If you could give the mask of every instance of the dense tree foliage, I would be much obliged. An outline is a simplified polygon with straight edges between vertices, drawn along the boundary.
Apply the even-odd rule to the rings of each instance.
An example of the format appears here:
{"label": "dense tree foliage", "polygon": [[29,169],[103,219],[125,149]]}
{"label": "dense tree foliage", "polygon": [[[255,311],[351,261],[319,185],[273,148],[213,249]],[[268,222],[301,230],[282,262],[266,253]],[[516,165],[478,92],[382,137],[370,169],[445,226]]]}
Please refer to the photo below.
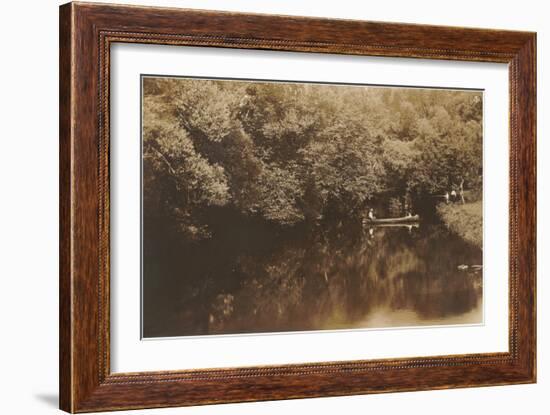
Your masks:
{"label": "dense tree foliage", "polygon": [[282,83],[245,82],[144,77],[143,82],[143,149],[144,211],[146,215],[161,215],[175,221],[181,231],[194,238],[208,236],[208,224],[201,219],[208,207],[223,207],[252,218],[258,218],[284,226],[331,217],[337,218],[359,216],[369,204],[388,197],[422,197],[446,192],[462,183],[466,189],[479,190],[481,186],[482,152],[482,101],[480,92]]}

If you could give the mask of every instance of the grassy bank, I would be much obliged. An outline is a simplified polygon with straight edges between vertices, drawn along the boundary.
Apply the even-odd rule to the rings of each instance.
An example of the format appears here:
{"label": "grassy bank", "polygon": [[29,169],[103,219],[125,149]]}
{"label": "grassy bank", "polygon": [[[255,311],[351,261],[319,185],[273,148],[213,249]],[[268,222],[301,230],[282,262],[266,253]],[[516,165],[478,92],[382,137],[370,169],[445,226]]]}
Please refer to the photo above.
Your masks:
{"label": "grassy bank", "polygon": [[440,204],[437,209],[440,216],[449,229],[458,234],[466,240],[482,248],[483,229],[482,224],[482,201],[472,202],[474,203],[460,204]]}

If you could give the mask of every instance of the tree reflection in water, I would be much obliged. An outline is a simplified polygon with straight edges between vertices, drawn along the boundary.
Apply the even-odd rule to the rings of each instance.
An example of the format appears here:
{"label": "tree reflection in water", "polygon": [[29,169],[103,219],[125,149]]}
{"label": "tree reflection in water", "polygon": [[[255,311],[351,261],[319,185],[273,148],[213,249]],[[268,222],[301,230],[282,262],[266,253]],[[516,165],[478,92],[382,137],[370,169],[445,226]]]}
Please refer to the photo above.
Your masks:
{"label": "tree reflection in water", "polygon": [[362,229],[356,225],[340,225],[330,230],[318,228],[279,232],[264,226],[240,226],[215,233],[211,239],[191,244],[179,241],[175,235],[169,237],[160,229],[149,232],[150,243],[144,247],[144,337],[159,337],[235,333],[296,331],[480,323],[482,319],[482,272],[460,271],[457,266],[482,264],[482,250],[467,243],[438,224],[424,225],[418,228],[397,227]]}

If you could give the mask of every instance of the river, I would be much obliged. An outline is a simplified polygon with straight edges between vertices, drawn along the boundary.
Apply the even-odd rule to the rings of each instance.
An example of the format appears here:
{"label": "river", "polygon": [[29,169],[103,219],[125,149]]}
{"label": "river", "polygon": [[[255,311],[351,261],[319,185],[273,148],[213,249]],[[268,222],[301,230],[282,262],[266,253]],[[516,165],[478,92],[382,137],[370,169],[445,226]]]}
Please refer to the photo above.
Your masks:
{"label": "river", "polygon": [[[144,337],[154,337],[323,330],[463,324],[482,323],[482,272],[471,265],[482,265],[482,250],[448,231],[442,223],[421,223],[417,226],[363,227],[353,224],[339,224],[330,228],[316,227],[283,230],[265,225],[239,223],[232,227],[215,228],[212,238],[203,241],[191,243],[158,229],[146,231],[147,241],[144,245],[143,292]],[[465,264],[469,269],[458,269]]]}

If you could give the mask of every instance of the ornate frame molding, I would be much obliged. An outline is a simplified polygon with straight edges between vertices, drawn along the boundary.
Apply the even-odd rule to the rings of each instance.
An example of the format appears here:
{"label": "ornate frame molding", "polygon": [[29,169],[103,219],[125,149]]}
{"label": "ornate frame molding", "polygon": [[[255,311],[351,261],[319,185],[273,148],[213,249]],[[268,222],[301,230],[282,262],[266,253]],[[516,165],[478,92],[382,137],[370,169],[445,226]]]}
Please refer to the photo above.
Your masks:
{"label": "ornate frame molding", "polygon": [[[60,8],[60,407],[70,412],[190,405],[197,404],[385,392],[535,382],[535,345],[536,177],[535,166],[536,108],[536,37],[533,33],[259,15],[78,3],[70,3]],[[510,317],[509,352],[415,358],[313,363],[292,365],[136,373],[110,373],[109,303],[110,299],[109,150],[109,89],[110,45],[118,42],[239,48],[509,63],[510,67]]]}

